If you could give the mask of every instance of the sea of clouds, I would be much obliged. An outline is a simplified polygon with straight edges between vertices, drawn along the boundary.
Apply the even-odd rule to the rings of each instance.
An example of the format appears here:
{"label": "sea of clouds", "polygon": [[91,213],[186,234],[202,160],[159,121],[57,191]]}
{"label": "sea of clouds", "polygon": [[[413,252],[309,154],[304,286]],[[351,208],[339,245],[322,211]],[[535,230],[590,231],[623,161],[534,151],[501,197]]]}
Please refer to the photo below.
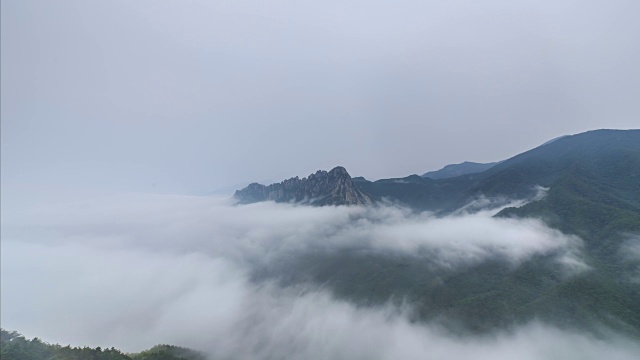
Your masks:
{"label": "sea of clouds", "polygon": [[435,325],[408,321],[407,309],[393,305],[364,308],[333,296],[329,289],[308,284],[283,287],[273,280],[253,281],[251,275],[255,269],[297,254],[357,248],[405,254],[425,251],[437,257],[437,265],[450,268],[476,263],[498,256],[516,265],[538,254],[552,254],[569,274],[590,270],[581,257],[581,239],[548,228],[541,221],[491,218],[492,212],[460,213],[445,217],[414,213],[399,207],[310,207],[269,202],[237,206],[228,198],[134,194],[123,194],[43,201],[27,206],[11,206],[9,213],[3,207],[1,277],[2,327],[63,344],[115,347],[134,352],[162,342],[199,349],[217,359],[487,359],[491,358],[546,359],[632,359],[640,352],[640,345],[619,335],[603,339],[534,322],[512,330],[471,338],[452,335]]}

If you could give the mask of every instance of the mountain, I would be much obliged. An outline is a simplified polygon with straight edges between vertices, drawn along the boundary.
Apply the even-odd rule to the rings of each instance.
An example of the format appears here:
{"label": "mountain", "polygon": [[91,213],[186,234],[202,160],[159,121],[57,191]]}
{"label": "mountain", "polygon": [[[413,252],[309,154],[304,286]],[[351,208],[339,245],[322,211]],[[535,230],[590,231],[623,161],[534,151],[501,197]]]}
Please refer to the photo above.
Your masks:
{"label": "mountain", "polygon": [[[538,147],[498,163],[486,164],[464,163],[450,166],[436,172],[438,178],[413,175],[407,177],[369,181],[361,177],[351,178],[344,167],[337,167],[330,171],[319,171],[301,180],[297,177],[267,186],[255,183],[235,192],[234,196],[241,204],[270,200],[278,202],[296,202],[319,206],[326,205],[355,205],[368,204],[384,200],[394,202],[421,211],[427,210],[443,214],[450,213],[481,196],[495,199],[494,205],[503,205],[507,199],[534,199],[540,188],[550,188],[551,197],[558,191],[557,187],[567,181],[587,181],[587,187],[594,186],[598,188],[595,192],[615,202],[625,203],[623,207],[637,208],[640,204],[640,195],[636,189],[640,188],[638,164],[640,151],[640,130],[595,130],[580,134],[559,137]],[[483,171],[450,177],[445,175],[464,170],[479,169],[478,165],[489,167]],[[517,213],[511,210],[513,216]]]}
{"label": "mountain", "polygon": [[388,199],[420,211],[427,210],[443,214],[454,211],[480,196],[496,199],[534,199],[540,187],[549,188],[552,196],[555,192],[555,188],[565,181],[587,181],[589,185],[599,187],[598,193],[611,192],[605,197],[611,197],[611,201],[627,203],[622,207],[636,208],[640,202],[640,181],[638,163],[640,156],[640,130],[595,130],[589,132],[557,138],[538,147],[503,161],[482,172],[447,178],[433,179],[412,175],[404,178],[386,179],[371,181],[356,179],[356,184],[375,200]]}
{"label": "mountain", "polygon": [[441,169],[436,171],[430,171],[420,176],[433,179],[441,179],[454,177],[464,175],[478,173],[487,170],[497,164],[499,162],[485,163],[478,163],[465,161],[465,162],[458,164],[451,164],[447,165]]}
{"label": "mountain", "polygon": [[479,175],[470,190],[492,194],[517,195],[525,194],[531,191],[531,186],[537,185],[550,187],[562,179],[568,177],[594,178],[601,182],[606,182],[613,192],[626,191],[623,197],[631,196],[634,203],[639,204],[638,194],[632,192],[640,182],[639,172],[640,150],[640,130],[596,130],[575,135],[562,137],[504,161]]}
{"label": "mountain", "polygon": [[[313,205],[354,205],[369,204],[384,200],[394,202],[421,211],[428,210],[443,214],[452,212],[479,197],[492,198],[496,206],[502,205],[511,199],[535,199],[541,188],[549,189],[547,196],[541,201],[537,201],[518,210],[512,209],[505,210],[500,216],[544,216],[551,222],[562,217],[558,212],[562,206],[573,206],[565,203],[570,196],[573,200],[571,204],[590,203],[571,213],[580,214],[604,207],[610,207],[599,218],[628,223],[630,229],[635,226],[634,218],[640,211],[640,130],[595,130],[575,135],[559,137],[540,146],[493,165],[484,171],[451,177],[432,178],[413,175],[407,177],[369,181],[361,177],[351,178],[343,167],[337,167],[330,171],[319,171],[301,180],[297,177],[267,186],[255,183],[237,191],[234,196],[241,204],[269,200],[280,202],[295,202]],[[585,229],[594,230],[594,226],[600,222],[583,223]],[[471,169],[463,163],[450,167]],[[563,225],[574,223],[564,218]],[[491,164],[478,164],[486,167]]]}
{"label": "mountain", "polygon": [[482,172],[446,178],[434,179],[413,175],[409,177],[371,181],[358,177],[352,179],[354,187],[367,195],[372,202],[394,202],[411,208],[418,212],[425,210],[433,211],[437,216],[447,216],[478,198],[490,199],[493,206],[502,206],[514,199],[528,199],[524,205],[502,209],[495,217],[539,218],[549,226],[565,233],[578,235],[582,241],[581,258],[590,269],[569,278],[558,270],[557,260],[547,255],[536,256],[515,268],[507,262],[497,259],[460,269],[438,270],[432,266],[433,258],[423,254],[393,255],[349,249],[338,252],[318,252],[280,264],[280,268],[262,269],[257,276],[272,276],[288,283],[312,281],[332,289],[336,295],[365,305],[383,304],[390,299],[400,299],[416,305],[416,320],[456,319],[462,327],[473,332],[483,332],[539,319],[564,327],[573,327],[598,332],[602,325],[640,339],[640,285],[630,280],[629,274],[639,274],[640,259],[630,258],[623,250],[631,239],[640,239],[640,130],[597,130],[561,137],[503,161]]}
{"label": "mountain", "polygon": [[613,130],[599,130],[562,138],[551,143],[521,154],[487,172],[484,180],[474,189],[488,193],[504,192],[508,184],[514,193],[521,193],[533,183],[548,187],[549,191],[544,198],[517,208],[506,208],[497,216],[535,217],[543,219],[548,224],[565,232],[576,234],[583,238],[596,256],[606,263],[618,254],[620,242],[626,234],[640,232],[640,130],[617,131]]}
{"label": "mountain", "polygon": [[287,202],[304,203],[317,206],[330,205],[362,205],[372,203],[371,196],[357,186],[344,167],[338,166],[328,172],[320,170],[302,179],[295,177],[267,186],[256,183],[251,184],[244,189],[236,191],[234,196],[241,203],[250,203],[269,200],[277,202]]}

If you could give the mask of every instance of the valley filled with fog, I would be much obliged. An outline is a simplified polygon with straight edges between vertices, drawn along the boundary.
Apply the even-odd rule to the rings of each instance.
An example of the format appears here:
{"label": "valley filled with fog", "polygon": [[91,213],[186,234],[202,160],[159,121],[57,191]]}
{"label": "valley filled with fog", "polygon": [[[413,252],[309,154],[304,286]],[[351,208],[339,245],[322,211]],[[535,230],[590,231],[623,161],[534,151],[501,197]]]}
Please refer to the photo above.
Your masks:
{"label": "valley filled with fog", "polygon": [[0,357],[4,360],[286,360],[637,359],[640,352],[640,31],[639,0],[339,1],[322,1],[2,0],[0,15]]}
{"label": "valley filled with fog", "polygon": [[[492,218],[497,209],[439,217],[388,204],[368,207],[310,207],[268,202],[239,206],[227,198],[138,194],[120,194],[56,200],[22,207],[8,215],[3,213],[2,240],[2,327],[19,330],[24,334],[63,344],[116,347],[133,353],[161,342],[198,349],[215,359],[399,359],[493,359],[498,358],[633,359],[640,351],[637,341],[604,326],[596,332],[535,319],[481,332],[467,331],[464,324],[456,326],[444,311],[441,316],[418,317],[414,300],[406,294],[383,291],[375,295],[378,301],[367,303],[365,295],[349,296],[335,284],[314,273],[313,259],[319,256],[322,262],[354,252],[371,259],[400,258],[421,264],[435,281],[454,271],[500,260],[508,269],[517,269],[535,258],[544,257],[561,277],[568,278],[592,271],[583,257],[581,238],[550,229],[540,221]],[[330,270],[341,275],[340,267]]]}

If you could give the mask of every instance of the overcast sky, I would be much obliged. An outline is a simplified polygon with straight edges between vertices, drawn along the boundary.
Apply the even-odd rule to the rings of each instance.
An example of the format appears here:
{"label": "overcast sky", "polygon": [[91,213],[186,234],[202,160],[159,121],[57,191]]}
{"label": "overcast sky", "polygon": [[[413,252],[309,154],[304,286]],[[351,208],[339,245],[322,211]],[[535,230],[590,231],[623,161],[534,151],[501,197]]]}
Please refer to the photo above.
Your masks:
{"label": "overcast sky", "polygon": [[502,160],[558,136],[599,128],[640,128],[640,3],[636,0],[592,1],[588,0],[386,1],[184,1],[66,1],[3,0],[1,12],[1,46],[2,186],[45,186],[176,193],[205,193],[244,181],[277,180],[343,164],[351,174],[373,179],[421,173],[455,162]]}

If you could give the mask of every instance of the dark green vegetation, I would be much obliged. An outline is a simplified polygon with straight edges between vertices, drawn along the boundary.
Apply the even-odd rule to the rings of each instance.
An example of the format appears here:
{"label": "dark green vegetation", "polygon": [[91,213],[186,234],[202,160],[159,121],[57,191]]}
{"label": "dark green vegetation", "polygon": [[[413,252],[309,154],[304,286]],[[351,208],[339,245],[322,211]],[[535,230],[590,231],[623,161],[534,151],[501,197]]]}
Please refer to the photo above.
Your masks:
{"label": "dark green vegetation", "polygon": [[564,183],[568,186],[582,186],[581,195],[594,190],[605,197],[615,200],[613,206],[631,210],[637,213],[640,206],[640,130],[598,130],[564,137],[503,161],[483,172],[442,179],[433,179],[412,175],[404,178],[384,179],[373,182],[360,178],[354,178],[354,182],[376,200],[386,199],[404,204],[418,210],[436,211],[442,214],[455,210],[479,195],[495,198],[520,199],[535,196],[537,186],[554,188]]}
{"label": "dark green vegetation", "polygon": [[291,259],[270,270],[261,269],[256,280],[266,277],[277,277],[285,285],[312,282],[328,287],[339,297],[364,306],[382,305],[390,301],[396,304],[407,303],[414,308],[413,319],[417,321],[439,322],[457,332],[484,333],[517,325],[536,319],[559,326],[587,330],[593,333],[601,333],[602,325],[638,337],[639,293],[628,283],[615,278],[605,269],[592,270],[582,274],[569,276],[552,255],[540,255],[518,266],[499,258],[468,266],[444,269],[433,263],[429,253],[414,256],[379,253],[358,249],[337,252],[318,252]]}
{"label": "dark green vegetation", "polygon": [[[580,141],[571,141],[571,137],[561,139],[542,148],[539,154],[524,153],[516,162],[521,171],[533,176],[550,188],[547,197],[518,208],[508,208],[500,212],[497,216],[534,217],[543,219],[547,224],[564,232],[579,235],[584,241],[585,247],[584,251],[590,264],[595,270],[586,276],[563,283],[558,287],[558,294],[575,302],[576,311],[583,311],[580,317],[610,315],[629,326],[637,335],[640,331],[640,285],[629,280],[628,263],[624,261],[623,245],[631,234],[640,234],[640,131],[607,131],[582,134]],[[544,162],[539,159],[543,158],[558,160]],[[506,170],[493,176],[505,176]]]}
{"label": "dark green vegetation", "polygon": [[205,356],[200,353],[189,349],[168,345],[159,345],[137,354],[126,354],[114,348],[107,349],[83,347],[83,348],[49,344],[37,338],[29,339],[14,331],[9,332],[3,329],[0,332],[0,356],[2,360],[85,360],[89,359],[94,360],[204,360]]}
{"label": "dark green vegetation", "polygon": [[508,208],[498,213],[499,217],[530,217],[542,219],[550,226],[568,234],[577,235],[585,242],[580,254],[590,270],[570,276],[560,269],[554,254],[540,255],[516,267],[501,259],[444,271],[431,263],[435,254],[389,255],[355,248],[349,251],[316,253],[295,259],[272,271],[272,276],[279,277],[286,283],[310,281],[326,285],[341,297],[364,304],[381,304],[387,301],[407,301],[416,306],[416,320],[447,319],[449,325],[474,332],[483,332],[536,319],[543,319],[556,325],[588,329],[596,333],[603,326],[640,338],[640,285],[631,279],[630,269],[638,269],[640,259],[625,260],[624,245],[633,234],[640,234],[640,130],[599,130],[560,138],[497,164],[484,172],[436,180],[415,175],[399,179],[386,179],[373,182],[357,177],[353,181],[376,201],[385,199],[407,205],[418,211],[430,210],[444,216],[479,196],[497,200],[493,204],[504,204],[507,199],[533,199],[540,187],[549,188],[545,197],[517,208]]}

